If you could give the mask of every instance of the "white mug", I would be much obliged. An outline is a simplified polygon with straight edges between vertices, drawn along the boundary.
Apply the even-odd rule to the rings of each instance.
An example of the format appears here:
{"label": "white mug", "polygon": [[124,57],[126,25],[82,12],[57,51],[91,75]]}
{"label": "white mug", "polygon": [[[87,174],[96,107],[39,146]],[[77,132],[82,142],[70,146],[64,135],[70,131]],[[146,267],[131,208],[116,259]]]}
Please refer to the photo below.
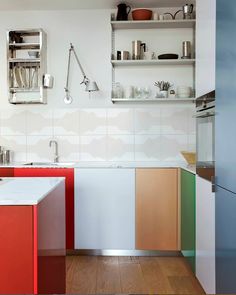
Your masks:
{"label": "white mug", "polygon": [[147,51],[148,52],[144,52],[144,59],[147,60],[152,60],[156,59],[156,55],[155,52]]}

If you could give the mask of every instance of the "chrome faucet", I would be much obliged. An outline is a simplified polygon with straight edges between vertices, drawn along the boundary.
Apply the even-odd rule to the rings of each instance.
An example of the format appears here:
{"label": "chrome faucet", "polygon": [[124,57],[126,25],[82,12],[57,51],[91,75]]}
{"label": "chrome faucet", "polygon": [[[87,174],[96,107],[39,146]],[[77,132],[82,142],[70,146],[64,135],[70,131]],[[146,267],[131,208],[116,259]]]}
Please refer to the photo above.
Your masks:
{"label": "chrome faucet", "polygon": [[54,156],[54,163],[57,163],[59,161],[58,148],[58,142],[55,140],[50,140],[49,144],[49,148],[50,146],[51,148],[53,143],[55,145]]}

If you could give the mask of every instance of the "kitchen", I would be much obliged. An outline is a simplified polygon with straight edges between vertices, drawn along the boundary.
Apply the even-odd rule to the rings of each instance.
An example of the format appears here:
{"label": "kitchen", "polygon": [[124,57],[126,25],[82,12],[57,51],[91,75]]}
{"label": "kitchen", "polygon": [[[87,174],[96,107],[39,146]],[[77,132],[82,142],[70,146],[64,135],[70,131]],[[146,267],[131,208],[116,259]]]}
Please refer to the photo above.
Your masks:
{"label": "kitchen", "polygon": [[[234,204],[232,180],[235,168],[233,156],[234,142],[230,140],[233,128],[233,100],[226,101],[225,96],[233,97],[233,77],[234,65],[229,62],[233,49],[230,45],[234,5],[231,0],[226,6],[222,0],[196,1],[168,0],[128,1],[43,1],[22,3],[13,0],[0,3],[0,38],[0,59],[2,66],[0,102],[0,127],[1,165],[0,208],[1,212],[0,233],[6,242],[0,246],[1,253],[8,253],[9,259],[2,259],[1,274],[7,269],[19,284],[10,284],[5,274],[0,277],[0,294],[31,294],[64,293],[79,294],[148,293],[159,294],[234,293],[236,288],[232,275],[236,267],[234,256]],[[35,229],[27,245],[34,248],[33,253],[15,245],[26,237],[24,225],[20,234],[17,230],[5,230],[11,221],[12,209],[23,210],[22,206],[31,213],[30,222],[22,214],[19,218]],[[21,267],[29,270],[29,277],[20,277],[18,262]],[[146,8],[147,16],[140,16],[138,8]],[[63,186],[56,199],[53,192]],[[65,224],[60,233],[58,224]],[[65,202],[59,201],[64,192]],[[66,214],[56,213],[64,208]],[[216,112],[213,106],[216,96]],[[230,55],[223,55],[226,49]]]}

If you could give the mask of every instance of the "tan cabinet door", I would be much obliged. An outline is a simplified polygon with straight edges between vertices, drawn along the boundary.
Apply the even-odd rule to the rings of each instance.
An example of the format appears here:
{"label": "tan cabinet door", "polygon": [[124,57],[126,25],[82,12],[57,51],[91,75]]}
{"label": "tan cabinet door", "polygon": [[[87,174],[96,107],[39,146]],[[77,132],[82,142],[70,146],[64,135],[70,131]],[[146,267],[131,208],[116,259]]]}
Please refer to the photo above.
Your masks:
{"label": "tan cabinet door", "polygon": [[136,169],[136,249],[143,250],[178,250],[178,169]]}

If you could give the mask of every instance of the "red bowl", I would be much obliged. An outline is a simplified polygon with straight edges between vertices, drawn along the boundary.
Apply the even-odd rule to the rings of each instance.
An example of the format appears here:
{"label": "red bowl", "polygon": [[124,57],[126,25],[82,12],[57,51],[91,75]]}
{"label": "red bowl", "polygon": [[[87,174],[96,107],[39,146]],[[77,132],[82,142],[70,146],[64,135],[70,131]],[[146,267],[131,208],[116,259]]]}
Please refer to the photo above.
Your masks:
{"label": "red bowl", "polygon": [[152,16],[152,11],[147,9],[136,9],[132,11],[132,16],[133,20],[138,20],[136,21],[145,20],[151,20]]}

